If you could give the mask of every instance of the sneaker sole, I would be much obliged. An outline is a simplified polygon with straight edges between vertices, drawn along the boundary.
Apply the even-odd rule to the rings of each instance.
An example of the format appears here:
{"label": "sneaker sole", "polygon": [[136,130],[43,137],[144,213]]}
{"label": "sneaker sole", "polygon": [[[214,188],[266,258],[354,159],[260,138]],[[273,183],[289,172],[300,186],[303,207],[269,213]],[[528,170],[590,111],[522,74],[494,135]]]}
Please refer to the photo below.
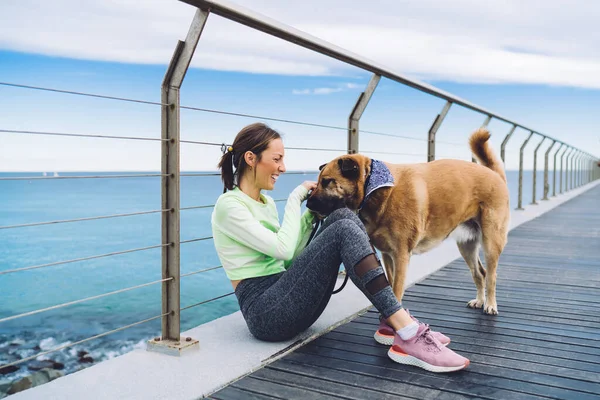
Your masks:
{"label": "sneaker sole", "polygon": [[[391,346],[393,345],[394,337],[393,335],[388,335],[381,333],[377,330],[374,335],[374,338],[377,343],[384,345]],[[443,346],[446,346],[450,343],[442,343]]]}
{"label": "sneaker sole", "polygon": [[389,346],[393,345],[394,337],[393,335],[388,335],[381,333],[377,330],[374,335],[374,340],[380,344]]}
{"label": "sneaker sole", "polygon": [[388,356],[394,361],[401,364],[414,366],[436,373],[440,373],[457,371],[465,368],[469,366],[470,363],[468,359],[464,365],[447,367],[438,366],[432,365],[422,360],[416,358],[407,354],[395,352],[391,347],[388,352]]}

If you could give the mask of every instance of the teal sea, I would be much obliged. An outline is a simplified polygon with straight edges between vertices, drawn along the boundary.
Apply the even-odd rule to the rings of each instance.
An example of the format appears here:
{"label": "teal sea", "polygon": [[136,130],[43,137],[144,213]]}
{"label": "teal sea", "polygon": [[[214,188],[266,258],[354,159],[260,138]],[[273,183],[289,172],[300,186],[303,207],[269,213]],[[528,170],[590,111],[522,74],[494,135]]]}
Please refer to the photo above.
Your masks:
{"label": "teal sea", "polygon": [[[134,178],[29,180],[0,180],[0,227],[13,225],[147,211],[160,210],[160,181],[158,177],[138,177]],[[161,251],[157,248],[148,250],[0,275],[0,319],[161,279]],[[0,230],[0,272],[8,270],[157,245],[161,242],[160,213],[143,215]],[[160,283],[111,296],[0,323],[0,365],[161,314]],[[146,340],[160,334],[160,320],[155,320],[42,357],[64,363],[67,374],[83,367],[77,356],[78,351],[86,351],[97,362],[112,358],[136,348],[143,348]],[[181,303],[183,307],[230,292],[231,287],[222,269],[214,270],[181,278]],[[181,184],[181,207],[212,205],[223,190],[220,177],[183,177]],[[212,241],[204,240],[181,245],[181,274],[188,273],[220,265]],[[239,310],[235,296],[229,296],[182,312],[182,331]],[[210,218],[211,207],[181,211],[181,241],[211,236]],[[284,199],[302,181],[316,179],[316,173],[284,175],[280,178],[274,191],[266,193],[277,199]],[[518,173],[515,171],[507,171],[512,209],[517,205]],[[528,206],[532,197],[532,171],[525,171],[523,204]],[[22,176],[41,177],[40,173],[0,173],[0,177]],[[543,196],[543,173],[538,173],[537,199]],[[21,366],[19,370],[3,378],[12,379],[27,373],[27,366]],[[108,173],[58,173],[62,176],[103,175]],[[285,202],[278,202],[278,208],[281,219]]]}

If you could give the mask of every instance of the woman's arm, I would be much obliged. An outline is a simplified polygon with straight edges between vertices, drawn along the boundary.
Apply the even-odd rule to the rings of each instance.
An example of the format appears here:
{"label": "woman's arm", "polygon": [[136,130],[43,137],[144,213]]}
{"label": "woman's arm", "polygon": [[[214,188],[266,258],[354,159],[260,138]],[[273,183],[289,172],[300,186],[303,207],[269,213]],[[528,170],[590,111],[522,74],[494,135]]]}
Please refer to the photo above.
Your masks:
{"label": "woman's arm", "polygon": [[307,198],[308,190],[305,186],[299,185],[289,196],[285,208],[283,221],[278,232],[274,232],[264,226],[255,218],[247,207],[242,201],[231,196],[223,199],[215,206],[214,222],[219,230],[229,237],[244,245],[274,258],[284,260],[291,260],[297,248],[305,219],[301,217],[301,204]]}
{"label": "woman's arm", "polygon": [[284,263],[286,269],[291,265],[293,261],[302,251],[306,246],[312,232],[315,216],[308,208],[302,216],[301,223],[301,229],[299,237],[299,241],[293,254],[292,258]]}

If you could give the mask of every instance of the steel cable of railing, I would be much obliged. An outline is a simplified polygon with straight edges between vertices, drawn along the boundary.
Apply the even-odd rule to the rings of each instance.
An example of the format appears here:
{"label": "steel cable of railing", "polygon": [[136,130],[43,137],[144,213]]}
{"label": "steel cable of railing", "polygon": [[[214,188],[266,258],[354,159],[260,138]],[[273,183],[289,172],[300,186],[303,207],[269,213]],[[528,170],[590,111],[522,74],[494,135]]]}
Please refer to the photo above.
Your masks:
{"label": "steel cable of railing", "polygon": [[[218,172],[213,172],[215,173],[183,173],[179,175],[182,177],[205,177],[216,176],[220,176],[222,175]],[[286,172],[283,174],[288,175],[301,175],[314,174],[318,174],[318,172],[316,171],[295,171],[293,172]]]}
{"label": "steel cable of railing", "polygon": [[223,267],[220,265],[218,266],[212,267],[188,273],[182,274],[181,273],[180,277],[183,277],[195,275],[201,273],[207,272],[213,270],[219,269]]}
{"label": "steel cable of railing", "polygon": [[9,321],[37,314],[52,310],[58,309],[77,304],[118,294],[133,290],[140,288],[145,287],[172,280],[175,279],[172,277],[167,278],[151,282],[130,287],[98,295],[85,298],[78,300],[67,302],[52,306],[44,308],[39,309],[32,311],[3,318],[0,318],[0,323]]}
{"label": "steel cable of railing", "polygon": [[192,239],[180,241],[180,244],[183,244],[195,242],[209,240],[213,238],[213,236],[207,236],[209,237],[205,237]]}
{"label": "steel cable of railing", "polygon": [[135,99],[120,97],[104,95],[94,94],[90,93],[67,90],[60,89],[48,88],[37,86],[10,83],[6,82],[0,82],[0,85],[5,86],[19,88],[52,92],[82,96],[87,97],[91,97],[98,98],[121,101],[137,103],[153,105],[164,106],[168,106],[168,104],[157,102]]}
{"label": "steel cable of railing", "polygon": [[36,269],[59,265],[76,262],[84,261],[117,255],[130,253],[139,251],[143,251],[158,248],[160,248],[171,245],[171,243],[166,244],[156,245],[133,249],[121,251],[86,257],[56,262],[38,265],[20,268],[0,271],[0,275],[19,272]]}
{"label": "steel cable of railing", "polygon": [[360,152],[360,154],[379,154],[392,155],[409,156],[424,157],[424,154],[408,153],[391,152],[381,151],[377,151],[365,150]]}
{"label": "steel cable of railing", "polygon": [[111,215],[90,217],[63,220],[49,221],[43,222],[22,224],[5,226],[0,226],[0,230],[7,229],[29,227],[48,225],[55,224],[88,221],[114,218],[134,216],[166,212],[172,209],[166,209],[164,210],[155,210],[139,212],[119,214],[115,214]]}
{"label": "steel cable of railing", "polygon": [[[427,138],[421,138],[409,136],[385,133],[366,130],[360,129],[360,133],[365,133],[369,134],[382,136],[399,138],[409,140],[419,141],[424,142],[428,142]],[[436,139],[436,143],[460,146],[464,146],[466,144],[462,143],[445,141],[440,141]]]}
{"label": "steel cable of railing", "polygon": [[[191,210],[196,209],[200,209],[211,208],[215,206],[215,204],[211,204],[209,205],[193,206],[180,208],[180,211]],[[274,202],[280,202],[287,201],[287,198],[283,199],[274,199]]]}
{"label": "steel cable of railing", "polygon": [[[234,112],[181,105],[181,109],[226,115],[257,119],[276,122],[329,129],[344,131],[348,131],[348,127],[344,127],[338,126],[286,119]],[[89,93],[27,85],[4,82],[0,82],[0,85],[11,87],[54,92],[58,93],[75,95],[99,98],[122,101],[146,104],[162,106],[168,106],[168,104],[143,100],[95,94]],[[427,141],[427,138],[420,138],[403,135],[365,130],[360,131],[368,134],[379,135],[401,139],[423,141]],[[455,145],[463,145],[458,143],[437,141],[440,143]],[[198,144],[203,144],[216,145],[214,144],[198,142]],[[193,141],[180,141],[187,143],[193,143]]]}
{"label": "steel cable of railing", "polygon": [[12,366],[17,365],[30,360],[58,351],[84,343],[93,340],[139,325],[148,322],[161,318],[169,314],[168,312],[157,316],[146,319],[114,329],[110,331],[106,332],[78,341],[61,346],[45,351],[36,354],[7,364],[2,365],[3,368]]}
{"label": "steel cable of railing", "polygon": [[121,136],[107,135],[85,134],[72,133],[56,132],[47,132],[39,131],[23,130],[1,129],[0,128],[0,132],[5,133],[31,134],[34,135],[60,136],[65,137],[83,137],[90,138],[113,139],[131,140],[154,141],[159,141],[164,142],[169,140],[167,139],[155,138],[143,137]]}
{"label": "steel cable of railing", "polygon": [[231,295],[235,293],[234,292],[230,292],[223,295],[219,296],[203,301],[193,304],[187,306],[179,309],[182,311],[195,307],[214,301]]}
{"label": "steel cable of railing", "polygon": [[157,177],[161,177],[170,176],[167,174],[133,174],[129,175],[106,175],[74,176],[34,176],[26,177],[28,176],[8,177],[0,177],[0,181],[19,180],[50,180],[73,179],[106,179],[137,178]]}

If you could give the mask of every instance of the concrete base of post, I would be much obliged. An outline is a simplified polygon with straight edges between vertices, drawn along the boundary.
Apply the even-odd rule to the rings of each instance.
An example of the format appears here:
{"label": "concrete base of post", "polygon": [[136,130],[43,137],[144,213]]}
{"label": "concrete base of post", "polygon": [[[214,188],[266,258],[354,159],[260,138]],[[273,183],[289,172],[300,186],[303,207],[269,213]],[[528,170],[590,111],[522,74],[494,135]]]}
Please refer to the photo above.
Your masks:
{"label": "concrete base of post", "polygon": [[172,356],[180,356],[185,353],[200,350],[199,341],[190,337],[182,337],[180,341],[168,340],[163,340],[158,337],[147,342],[147,351],[155,352]]}

